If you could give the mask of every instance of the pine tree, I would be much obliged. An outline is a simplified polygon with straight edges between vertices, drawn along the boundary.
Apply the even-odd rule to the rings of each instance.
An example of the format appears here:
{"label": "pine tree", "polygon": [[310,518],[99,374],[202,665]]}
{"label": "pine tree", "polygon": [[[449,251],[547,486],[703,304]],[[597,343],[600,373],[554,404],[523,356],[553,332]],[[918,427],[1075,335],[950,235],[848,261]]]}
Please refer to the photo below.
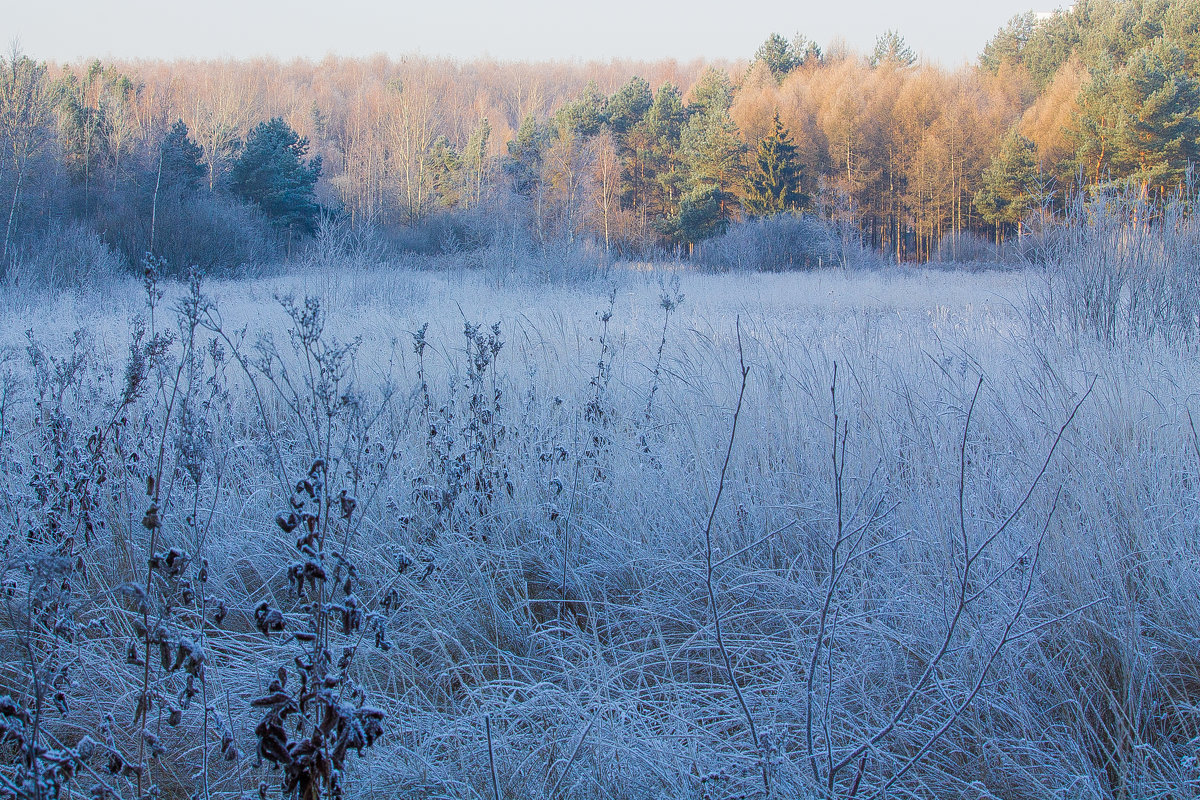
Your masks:
{"label": "pine tree", "polygon": [[309,140],[300,136],[287,125],[282,118],[277,117],[265,122],[261,122],[248,134],[243,151],[231,171],[231,187],[234,193],[258,205],[273,222],[288,230],[307,234],[314,232],[320,208],[314,193],[316,183],[321,173],[322,161],[319,155],[306,162]]}
{"label": "pine tree", "polygon": [[634,76],[607,100],[607,112],[608,122],[615,133],[623,136],[639,122],[643,119],[653,103],[653,94],[648,83],[638,76]]}
{"label": "pine tree", "polygon": [[974,204],[985,221],[996,226],[997,244],[1001,240],[1003,227],[1018,224],[1035,201],[1039,173],[1036,161],[1036,147],[1032,141],[1021,135],[1014,128],[1005,138],[999,151],[983,174],[981,187],[975,195]]}
{"label": "pine tree", "polygon": [[734,90],[727,73],[710,66],[701,76],[691,90],[691,97],[687,107],[689,117],[728,113],[733,100]]}
{"label": "pine tree", "polygon": [[792,52],[796,67],[810,67],[820,65],[824,59],[824,55],[820,46],[813,40],[800,33],[796,33],[791,43]]}
{"label": "pine tree", "polygon": [[109,146],[112,125],[108,112],[108,105],[102,101],[104,94],[104,69],[99,61],[93,61],[81,77],[65,68],[55,89],[59,99],[59,121],[64,160],[71,177],[83,185],[86,207],[93,176]]}
{"label": "pine tree", "polygon": [[643,213],[663,218],[671,214],[677,201],[681,179],[676,158],[681,132],[686,116],[680,93],[672,84],[666,83],[659,88],[645,116],[631,129],[626,138],[628,149],[625,168],[627,185],[622,191],[622,203],[630,207],[640,207]]}
{"label": "pine tree", "polygon": [[980,67],[993,74],[997,74],[1002,65],[1019,63],[1027,44],[1033,36],[1037,25],[1036,15],[1031,11],[1013,16],[1006,24],[985,46],[979,58]]}
{"label": "pine tree", "polygon": [[801,192],[801,172],[796,148],[776,111],[773,131],[759,143],[753,170],[748,179],[744,204],[746,211],[753,216],[768,216],[785,211],[795,211],[807,206],[809,198]]}
{"label": "pine tree", "polygon": [[688,188],[694,191],[703,186],[710,185],[717,187],[722,220],[728,217],[730,208],[727,200],[742,186],[745,167],[744,161],[745,145],[727,111],[714,111],[690,118],[681,133],[679,147],[676,158],[682,167]]}
{"label": "pine tree", "polygon": [[1117,172],[1145,192],[1152,188],[1171,188],[1177,186],[1190,166],[1200,158],[1200,89],[1195,78],[1187,73],[1183,50],[1161,40],[1132,54],[1115,87],[1114,99],[1123,112],[1124,118],[1117,131],[1117,152],[1114,162]]}
{"label": "pine tree", "polygon": [[197,189],[204,177],[206,170],[202,162],[203,149],[191,139],[186,125],[180,118],[172,127],[163,140],[161,156],[161,186],[175,188],[182,192],[191,192]]}
{"label": "pine tree", "polygon": [[724,193],[714,184],[699,184],[681,197],[678,214],[668,224],[665,231],[671,238],[688,245],[690,253],[694,244],[704,239],[722,232],[726,223],[721,210],[725,203]]}
{"label": "pine tree", "polygon": [[800,65],[800,61],[791,43],[778,33],[772,33],[756,51],[754,61],[764,63],[778,82],[794,69]]}
{"label": "pine tree", "polygon": [[594,79],[588,83],[583,92],[577,99],[563,106],[554,117],[560,130],[567,134],[575,134],[586,138],[598,134],[601,128],[607,121],[607,97],[601,93]]}
{"label": "pine tree", "polygon": [[469,138],[463,156],[463,164],[467,178],[466,194],[470,205],[479,205],[487,189],[489,140],[491,135],[491,127],[487,117],[483,117]]}
{"label": "pine tree", "polygon": [[893,68],[906,68],[915,64],[917,60],[916,55],[900,34],[893,30],[888,30],[876,40],[870,62],[872,67],[886,66]]}
{"label": "pine tree", "polygon": [[545,152],[550,144],[550,130],[548,126],[541,123],[532,115],[528,115],[523,121],[514,138],[507,143],[508,156],[502,161],[502,169],[511,178],[514,191],[523,195],[531,195],[537,186]]}
{"label": "pine tree", "polygon": [[429,171],[433,178],[433,188],[442,207],[452,208],[457,207],[464,202],[464,188],[463,161],[456,147],[444,136],[439,136],[432,144],[427,159]]}
{"label": "pine tree", "polygon": [[1200,159],[1200,86],[1187,66],[1185,51],[1166,40],[1158,40],[1152,45],[1135,50],[1123,65],[1106,56],[1098,57],[1080,97],[1076,141],[1076,162],[1090,180],[1098,184],[1109,179],[1138,186],[1143,192],[1178,186],[1190,164]]}
{"label": "pine tree", "polygon": [[1091,183],[1099,183],[1111,174],[1116,132],[1122,112],[1116,105],[1112,86],[1115,76],[1115,69],[1110,62],[1092,70],[1078,96],[1078,108],[1074,129],[1068,133],[1075,141],[1074,163]]}

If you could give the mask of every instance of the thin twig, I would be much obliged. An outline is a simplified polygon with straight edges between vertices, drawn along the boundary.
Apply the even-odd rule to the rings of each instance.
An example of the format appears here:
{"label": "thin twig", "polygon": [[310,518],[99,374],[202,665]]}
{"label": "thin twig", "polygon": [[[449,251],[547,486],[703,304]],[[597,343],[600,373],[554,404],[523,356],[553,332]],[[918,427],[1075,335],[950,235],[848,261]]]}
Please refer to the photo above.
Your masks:
{"label": "thin twig", "polygon": [[995,644],[984,663],[970,692],[947,716],[943,723],[905,763],[896,773],[892,775],[878,791],[875,797],[885,797],[889,788],[914,766],[953,725],[980,692],[991,667],[1003,649],[1012,639],[1011,632],[1017,621],[1022,616],[1032,590],[1032,586],[1040,556],[1041,547],[1057,507],[1061,489],[1055,497],[1042,530],[1034,545],[1034,551],[1025,585],[1016,608],[1007,621],[999,641]]}
{"label": "thin twig", "polygon": [[794,520],[769,533],[763,537],[727,556],[714,564],[712,568],[716,569],[722,566],[729,561],[768,541],[774,537],[796,525],[798,521]]}
{"label": "thin twig", "polygon": [[565,779],[583,744],[595,723],[599,715],[599,710],[597,710],[580,736],[567,761],[559,777],[549,791],[546,797],[554,798],[558,789]]}
{"label": "thin twig", "polygon": [[1188,419],[1192,434],[1192,444],[1199,463],[1200,461],[1200,435],[1197,434],[1197,430],[1190,408],[1187,411]]}
{"label": "thin twig", "polygon": [[833,374],[831,384],[831,403],[833,415],[832,436],[832,471],[834,486],[837,526],[836,536],[830,556],[829,581],[821,608],[816,639],[814,643],[806,679],[806,749],[814,782],[819,784],[820,780],[813,734],[813,709],[815,693],[815,677],[819,663],[829,614],[839,575],[837,560],[839,548],[843,542],[842,517],[842,468],[844,464],[844,436],[840,463],[838,453],[838,433],[840,420],[837,408],[837,381],[838,365],[836,360],[833,365]]}
{"label": "thin twig", "polygon": [[713,561],[712,530],[717,510],[723,492],[745,393],[749,368],[745,363],[741,336],[740,317],[736,320],[737,339],[741,380],[737,403],[734,412],[727,449],[721,469],[717,490],[710,511],[704,533],[705,539],[706,584],[709,601],[714,617],[716,642],[723,659],[728,679],[744,716],[755,748],[758,753],[766,797],[770,795],[770,781],[767,762],[762,753],[762,748],[753,718],[734,674],[732,662],[723,639],[720,611],[718,607],[713,577],[716,566]]}
{"label": "thin twig", "polygon": [[578,455],[579,451],[578,436],[578,418],[576,418],[574,451],[576,455],[573,473],[570,501],[563,527],[562,543],[563,551],[562,596],[563,603],[567,602],[569,560],[570,552],[569,548],[570,542],[569,535],[570,525],[574,514],[578,485],[579,469],[581,461]]}
{"label": "thin twig", "polygon": [[487,739],[490,773],[493,792],[493,800],[500,800],[500,794],[497,771],[495,764],[490,719],[490,715],[485,715],[485,727]]}
{"label": "thin twig", "polygon": [[[828,778],[830,788],[837,772],[858,760],[899,725],[949,650],[958,625],[970,602],[967,591],[970,570],[986,549],[1016,518],[1024,508],[1047,471],[1058,446],[1082,405],[1093,391],[1096,381],[1094,376],[1087,389],[1074,406],[1057,433],[1038,472],[1029,484],[1021,500],[1003,522],[972,551],[969,547],[965,529],[965,513],[962,509],[962,499],[965,493],[965,452],[971,414],[979,391],[978,386],[969,408],[959,455],[964,461],[960,466],[959,503],[960,534],[965,548],[963,567],[959,587],[959,595],[955,610],[937,652],[931,657],[921,675],[913,685],[889,721],[834,765]],[[1006,628],[1001,644],[1008,644],[1011,627],[1016,621],[1015,616]],[[994,659],[994,654],[987,663],[989,667]],[[968,697],[973,699],[978,689]]]}
{"label": "thin twig", "polygon": [[1016,641],[1032,634],[1047,627],[1054,625],[1079,614],[1084,611],[1111,599],[1110,597],[1104,596],[1083,605],[1075,608],[1063,614],[1042,622],[1022,632],[1009,637],[1009,642]]}

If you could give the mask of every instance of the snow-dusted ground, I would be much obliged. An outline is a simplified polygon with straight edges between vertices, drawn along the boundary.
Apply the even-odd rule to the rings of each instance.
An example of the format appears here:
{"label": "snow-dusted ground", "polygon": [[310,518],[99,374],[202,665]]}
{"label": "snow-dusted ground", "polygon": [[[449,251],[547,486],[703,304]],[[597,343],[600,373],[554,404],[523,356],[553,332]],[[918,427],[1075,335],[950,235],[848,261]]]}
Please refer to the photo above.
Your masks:
{"label": "snow-dusted ground", "polygon": [[[304,359],[293,355],[279,295],[320,298],[327,341],[359,341],[349,378],[360,404],[330,431],[336,478],[347,486],[355,464],[359,509],[350,543],[364,605],[383,614],[394,647],[383,653],[362,642],[354,669],[372,704],[388,711],[385,737],[352,764],[351,796],[491,796],[484,717],[490,717],[500,793],[514,797],[725,797],[762,794],[764,763],[773,797],[814,796],[819,783],[846,797],[861,766],[860,795],[975,797],[1195,796],[1200,779],[1197,763],[1200,621],[1196,614],[1200,460],[1188,414],[1200,385],[1194,352],[1133,340],[1109,348],[1029,321],[1035,279],[1020,272],[962,274],[945,272],[704,275],[616,272],[608,282],[552,287],[468,272],[348,271],[204,285],[226,335],[224,362],[201,366],[196,392],[203,453],[197,485],[190,477],[169,362],[130,412],[126,446],[147,455],[100,491],[106,530],[74,545],[89,565],[88,586],[75,608],[83,621],[109,619],[78,636],[69,653],[81,710],[49,723],[65,736],[131,714],[143,672],[124,663],[130,628],[115,588],[145,564],[144,470],[165,441],[164,540],[210,560],[210,591],[229,605],[231,622],[206,634],[212,711],[239,741],[241,760],[221,761],[219,730],[209,727],[209,789],[215,797],[258,786],[253,731],[261,712],[248,706],[289,651],[255,632],[247,616],[262,599],[290,610],[286,572],[295,544],[272,521],[312,459],[311,432],[260,372],[261,406],[227,349],[236,342],[252,360],[262,333],[270,335],[301,392]],[[29,483],[49,445],[31,422],[35,397],[26,330],[50,356],[65,354],[76,329],[88,362],[62,396],[77,440],[110,418],[123,378],[133,316],[147,314],[142,285],[132,282],[77,296],[0,298],[0,342],[7,354],[5,513],[33,524],[48,512]],[[192,714],[160,736],[167,751],[149,767],[166,796],[183,796],[199,785],[201,721]],[[741,703],[731,690],[706,584],[705,534],[740,389],[738,330],[749,377],[723,495],[712,524],[713,592]],[[501,348],[476,385],[470,382],[464,324],[499,325]],[[173,329],[183,287],[168,284],[155,313],[155,330]],[[426,409],[411,334],[426,323]],[[27,685],[19,657],[5,655],[4,692]],[[427,498],[457,482],[451,508],[434,509]],[[461,454],[491,490],[450,467]],[[665,319],[662,292],[685,295]],[[11,537],[5,557],[24,552],[24,536]],[[212,522],[198,535],[192,509]],[[747,711],[763,744],[751,742]]]}

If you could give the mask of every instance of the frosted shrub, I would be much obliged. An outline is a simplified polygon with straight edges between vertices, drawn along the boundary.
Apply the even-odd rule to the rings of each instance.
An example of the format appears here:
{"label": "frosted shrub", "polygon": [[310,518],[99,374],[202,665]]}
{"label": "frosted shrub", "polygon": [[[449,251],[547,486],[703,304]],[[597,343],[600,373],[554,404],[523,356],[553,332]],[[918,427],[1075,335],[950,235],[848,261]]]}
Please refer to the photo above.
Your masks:
{"label": "frosted shrub", "polygon": [[381,233],[374,224],[351,225],[348,219],[337,219],[327,213],[319,219],[316,230],[300,258],[301,267],[315,272],[324,271],[363,270],[382,266],[387,260],[388,252]]}
{"label": "frosted shrub", "polygon": [[101,238],[97,233],[81,223],[71,222],[64,224],[53,224],[46,233],[30,242],[22,248],[8,274],[8,281],[15,286],[60,291],[88,286],[100,286],[111,280],[123,270],[122,260]]}
{"label": "frosted shrub", "polygon": [[965,232],[948,233],[938,240],[937,250],[933,260],[937,262],[959,265],[974,264],[995,264],[999,259],[999,251],[994,242],[976,234]]}
{"label": "frosted shrub", "polygon": [[722,234],[699,244],[695,260],[708,267],[723,270],[758,271],[781,271],[817,268],[821,266],[840,266],[842,258],[842,242],[828,224],[811,215],[797,214],[780,214],[772,217],[755,219],[733,224]]}

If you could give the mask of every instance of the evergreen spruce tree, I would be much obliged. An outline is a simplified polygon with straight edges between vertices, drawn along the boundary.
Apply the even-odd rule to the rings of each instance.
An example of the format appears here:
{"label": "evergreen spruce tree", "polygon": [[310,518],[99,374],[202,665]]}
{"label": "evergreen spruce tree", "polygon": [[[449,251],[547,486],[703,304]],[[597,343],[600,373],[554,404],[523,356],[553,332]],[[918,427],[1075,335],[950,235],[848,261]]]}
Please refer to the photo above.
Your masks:
{"label": "evergreen spruce tree", "polygon": [[747,183],[744,207],[751,216],[769,216],[781,212],[799,210],[807,206],[809,198],[801,192],[801,172],[796,149],[776,112],[773,131],[759,143],[753,168]]}
{"label": "evergreen spruce tree", "polygon": [[322,163],[319,155],[305,162],[309,140],[300,136],[286,124],[282,118],[277,117],[258,124],[247,136],[243,151],[231,170],[231,187],[234,193],[258,205],[273,222],[288,230],[308,234],[314,232],[320,208],[314,193],[316,183],[321,173]]}

